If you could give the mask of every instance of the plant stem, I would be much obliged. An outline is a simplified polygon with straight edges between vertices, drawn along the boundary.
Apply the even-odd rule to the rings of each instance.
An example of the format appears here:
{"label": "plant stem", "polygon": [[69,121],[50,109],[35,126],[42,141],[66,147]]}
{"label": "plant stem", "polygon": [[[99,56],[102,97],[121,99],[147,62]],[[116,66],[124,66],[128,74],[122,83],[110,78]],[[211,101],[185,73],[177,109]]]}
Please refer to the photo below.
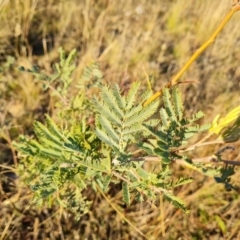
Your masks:
{"label": "plant stem", "polygon": [[[240,162],[239,161],[231,160],[218,160],[216,156],[214,155],[209,156],[200,158],[194,158],[190,160],[193,162],[207,164],[211,163],[214,164],[226,164],[231,165],[240,166]],[[157,157],[153,157],[145,156],[147,157],[144,157],[134,158],[129,161],[134,161],[155,162],[160,162],[161,160],[161,158]],[[184,165],[188,165],[189,163],[182,159],[175,159],[175,163],[183,164]]]}
{"label": "plant stem", "polygon": [[[176,85],[180,78],[186,71],[191,65],[200,55],[207,47],[213,43],[218,35],[222,30],[227,23],[233,15],[235,12],[240,10],[240,3],[234,5],[233,6],[229,11],[220,24],[214,32],[206,42],[199,48],[196,51],[187,62],[175,76],[166,84],[164,88],[169,88],[175,85]],[[144,107],[151,103],[153,101],[158,97],[162,95],[162,93],[163,87],[161,90],[157,92],[147,100],[143,103],[143,105]]]}

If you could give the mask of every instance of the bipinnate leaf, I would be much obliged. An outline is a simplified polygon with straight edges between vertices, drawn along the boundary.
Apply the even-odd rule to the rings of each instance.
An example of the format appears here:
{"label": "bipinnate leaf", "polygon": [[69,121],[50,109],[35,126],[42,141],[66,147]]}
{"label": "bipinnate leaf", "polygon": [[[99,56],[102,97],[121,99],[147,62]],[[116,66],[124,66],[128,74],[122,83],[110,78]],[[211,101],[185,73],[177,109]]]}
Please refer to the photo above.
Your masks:
{"label": "bipinnate leaf", "polygon": [[173,195],[172,193],[168,192],[164,192],[164,197],[167,201],[171,202],[174,206],[180,209],[186,213],[189,214],[190,212],[186,207],[184,201],[181,199]]}
{"label": "bipinnate leaf", "polygon": [[123,194],[123,198],[124,202],[128,205],[130,205],[130,195],[128,183],[127,183],[124,181],[123,180],[122,186]]}
{"label": "bipinnate leaf", "polygon": [[[137,93],[140,85],[139,81],[132,84],[132,85],[127,95],[122,97],[118,85],[114,84],[113,88],[109,88],[105,86],[103,86],[100,93],[101,99],[99,100],[94,96],[93,102],[95,109],[98,114],[97,118],[96,131],[96,135],[106,144],[112,147],[116,151],[122,155],[125,149],[130,142],[136,141],[135,137],[137,134],[141,134],[146,133],[142,123],[148,120],[156,111],[159,104],[158,101],[154,101],[146,107],[143,107],[141,103],[137,104]],[[148,124],[153,124],[158,121],[153,121]]]}

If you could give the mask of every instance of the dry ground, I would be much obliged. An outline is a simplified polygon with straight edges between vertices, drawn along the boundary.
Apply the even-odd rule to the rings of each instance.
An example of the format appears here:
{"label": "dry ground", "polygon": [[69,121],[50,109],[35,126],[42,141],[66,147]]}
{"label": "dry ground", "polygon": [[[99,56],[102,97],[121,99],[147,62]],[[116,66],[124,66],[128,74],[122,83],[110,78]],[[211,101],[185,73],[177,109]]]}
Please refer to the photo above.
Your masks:
{"label": "dry ground", "polygon": [[[57,214],[58,208],[40,209],[30,203],[31,193],[27,187],[7,171],[13,171],[18,162],[16,154],[11,144],[21,133],[32,135],[32,124],[34,120],[43,120],[43,113],[53,113],[54,100],[50,96],[43,92],[32,76],[18,71],[19,66],[31,67],[34,63],[47,73],[52,73],[52,66],[58,59],[57,49],[61,46],[68,51],[74,48],[78,49],[77,67],[74,73],[74,79],[79,79],[83,68],[93,60],[99,60],[107,82],[116,82],[123,84],[128,81],[140,80],[145,81],[145,72],[154,75],[154,87],[156,91],[170,80],[171,76],[179,70],[197,48],[207,39],[223,18],[231,6],[231,0],[208,1],[162,0],[151,1],[143,0],[136,1],[110,0],[0,0],[0,7],[0,164],[6,166],[1,168],[0,177],[0,239],[135,239],[143,239],[137,232],[124,222],[101,196],[95,196],[92,211],[78,222],[74,222],[72,216],[66,214],[61,217]],[[227,192],[223,186],[216,184],[213,180],[191,171],[177,168],[178,174],[188,174],[194,177],[195,182],[178,189],[176,194],[185,200],[191,212],[188,216],[164,202],[164,213],[160,214],[160,209],[146,204],[135,205],[125,209],[125,216],[150,239],[240,239],[240,202],[239,193],[233,191]],[[240,33],[239,29],[240,11],[236,13],[213,44],[207,49],[182,78],[183,82],[188,80],[200,82],[181,85],[186,106],[189,112],[200,110],[206,113],[205,121],[209,122],[219,113],[224,114],[240,103],[239,91],[240,87]],[[202,149],[195,153],[202,156],[220,148],[217,146],[213,149]],[[239,145],[237,142],[234,154],[226,157],[230,159],[239,159]],[[116,204],[121,204],[121,196],[117,195],[109,199]],[[240,171],[236,168],[235,183],[239,186]]]}

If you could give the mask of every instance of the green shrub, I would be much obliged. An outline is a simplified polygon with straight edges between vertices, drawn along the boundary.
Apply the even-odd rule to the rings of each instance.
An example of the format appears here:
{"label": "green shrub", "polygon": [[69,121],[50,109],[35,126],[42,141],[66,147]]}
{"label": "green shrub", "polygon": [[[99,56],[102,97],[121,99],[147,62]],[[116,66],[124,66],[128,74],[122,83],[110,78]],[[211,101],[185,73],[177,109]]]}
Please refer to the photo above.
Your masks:
{"label": "green shrub", "polygon": [[[232,147],[225,148],[217,153],[203,158],[190,158],[188,152],[200,146],[222,142],[235,141],[239,139],[239,106],[218,122],[218,116],[212,123],[202,125],[197,122],[205,115],[200,111],[189,117],[184,117],[184,107],[179,89],[175,86],[163,88],[163,93],[160,101],[156,98],[152,99],[152,89],[142,90],[140,82],[134,82],[125,96],[117,84],[110,86],[105,84],[102,71],[96,62],[86,67],[77,85],[80,91],[74,96],[70,96],[68,90],[76,83],[72,81],[71,75],[74,70],[74,57],[76,50],[72,51],[66,59],[64,50],[60,49],[60,64],[56,64],[56,74],[48,76],[40,72],[37,68],[20,70],[29,72],[35,75],[43,84],[44,89],[50,89],[58,98],[55,117],[46,116],[45,123],[34,122],[35,138],[20,136],[19,141],[14,143],[22,160],[19,166],[20,175],[27,183],[35,194],[34,202],[40,205],[58,203],[62,208],[71,210],[79,218],[88,211],[91,204],[84,192],[85,189],[91,189],[104,195],[110,190],[113,185],[120,183],[123,201],[128,205],[135,201],[143,201],[154,202],[160,196],[182,210],[187,213],[188,211],[182,199],[174,196],[173,191],[178,186],[190,183],[192,179],[188,176],[177,177],[172,168],[173,164],[181,164],[214,178],[228,188],[233,188],[230,182],[230,177],[234,172],[234,166],[222,165],[225,161],[221,159],[221,152]],[[90,99],[85,93],[93,85],[99,89],[99,93]],[[204,137],[196,143],[190,141],[195,135],[205,133]],[[216,140],[207,142],[208,138],[217,134]],[[144,165],[148,162],[152,163],[151,167],[147,170]],[[230,125],[234,120],[234,124]]]}

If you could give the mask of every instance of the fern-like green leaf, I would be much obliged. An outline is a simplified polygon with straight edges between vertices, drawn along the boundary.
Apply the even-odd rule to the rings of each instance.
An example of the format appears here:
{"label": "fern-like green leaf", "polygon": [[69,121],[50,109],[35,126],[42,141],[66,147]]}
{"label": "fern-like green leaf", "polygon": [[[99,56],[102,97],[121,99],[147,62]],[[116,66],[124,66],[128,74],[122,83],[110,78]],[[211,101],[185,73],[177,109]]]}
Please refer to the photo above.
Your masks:
{"label": "fern-like green leaf", "polygon": [[108,119],[101,115],[98,118],[99,121],[102,126],[107,132],[109,136],[114,142],[118,142],[119,141],[119,137],[118,135],[113,128],[111,124],[108,120]]}
{"label": "fern-like green leaf", "polygon": [[164,164],[168,164],[171,163],[171,160],[169,152],[159,148],[155,148],[154,151],[154,153],[158,156],[160,156],[162,161]]}
{"label": "fern-like green leaf", "polygon": [[97,62],[93,62],[86,67],[84,69],[80,79],[78,87],[83,87],[81,86],[85,85],[84,87],[88,86],[86,87],[88,88],[94,84],[102,83],[103,79],[103,74],[98,63]]}
{"label": "fern-like green leaf", "polygon": [[142,106],[143,104],[143,103],[153,95],[153,94],[152,90],[149,90],[148,88],[148,90],[144,92],[141,96],[140,102],[139,102]]}
{"label": "fern-like green leaf", "polygon": [[46,158],[53,158],[58,157],[58,158],[62,156],[61,152],[58,151],[60,150],[56,150],[46,147],[45,147],[40,144],[35,140],[31,140],[29,141],[28,142],[28,147],[32,149],[30,150],[33,150],[33,153],[37,156],[38,154],[42,154],[46,156],[48,157]]}
{"label": "fern-like green leaf", "polygon": [[186,207],[184,201],[170,193],[166,192],[164,192],[164,197],[167,201],[171,202],[174,206],[180,209],[186,213],[188,214],[190,212]]}
{"label": "fern-like green leaf", "polygon": [[165,109],[163,108],[161,108],[160,111],[160,115],[163,126],[167,128],[169,124],[169,117]]}
{"label": "fern-like green leaf", "polygon": [[144,151],[150,155],[153,155],[154,153],[154,147],[150,144],[143,142],[142,144],[141,142],[137,144],[139,148],[140,148]]}
{"label": "fern-like green leaf", "polygon": [[161,130],[157,131],[156,131],[150,126],[145,125],[147,124],[143,124],[143,125],[145,128],[147,130],[153,135],[157,137],[157,139],[164,143],[165,144],[167,144],[168,143],[167,138],[168,140],[168,135],[162,131]]}
{"label": "fern-like green leaf", "polygon": [[50,116],[46,114],[45,117],[46,117],[45,119],[47,126],[48,129],[52,134],[53,135],[61,141],[64,141],[70,143],[68,139],[62,134],[60,130],[57,126],[55,122],[49,117]]}
{"label": "fern-like green leaf", "polygon": [[126,104],[126,100],[125,97],[122,97],[121,94],[119,86],[115,83],[112,90],[113,91],[113,95],[114,95],[118,106],[122,109],[125,109]]}
{"label": "fern-like green leaf", "polygon": [[108,136],[105,132],[98,128],[96,128],[95,132],[98,137],[99,138],[105,143],[110,146],[115,147],[117,150],[118,148],[118,142],[116,142]]}
{"label": "fern-like green leaf", "polygon": [[84,107],[84,102],[85,98],[84,93],[82,91],[78,91],[80,92],[74,97],[73,96],[73,100],[71,102],[71,107],[73,110],[77,110],[84,109],[85,105]]}
{"label": "fern-like green leaf", "polygon": [[126,110],[127,110],[131,109],[136,99],[136,95],[138,90],[140,86],[140,82],[134,82],[131,87],[126,98],[127,105],[126,106]]}
{"label": "fern-like green leaf", "polygon": [[112,111],[108,107],[108,106],[101,104],[94,96],[93,100],[93,104],[97,111],[101,114],[105,116],[106,118],[110,120],[115,124],[120,127],[122,126],[121,118],[120,120],[119,117]]}
{"label": "fern-like green leaf", "polygon": [[192,122],[194,122],[202,118],[203,116],[204,118],[204,113],[202,111],[198,111],[197,113],[193,115],[191,119],[189,119],[187,120],[191,123]]}
{"label": "fern-like green leaf", "polygon": [[176,87],[173,88],[172,98],[173,100],[175,113],[179,121],[182,120],[183,114],[183,104],[181,94],[178,88]]}
{"label": "fern-like green leaf", "polygon": [[41,123],[36,121],[34,124],[34,128],[35,134],[36,134],[38,138],[46,138],[52,141],[58,145],[61,145],[62,144],[61,140],[50,132],[47,127],[46,127]]}
{"label": "fern-like green leaf", "polygon": [[124,202],[128,205],[130,205],[130,195],[128,183],[127,183],[124,181],[123,180],[122,186],[123,194],[123,198]]}
{"label": "fern-like green leaf", "polygon": [[133,115],[125,121],[125,127],[131,127],[129,126],[134,125],[140,121],[142,122],[146,120],[155,113],[159,104],[158,101],[153,101],[152,103],[147,106],[149,107],[144,108],[139,112]]}
{"label": "fern-like green leaf", "polygon": [[180,186],[190,183],[193,181],[193,178],[189,177],[182,177],[180,178],[175,182],[172,184],[174,187],[174,188]]}
{"label": "fern-like green leaf", "polygon": [[118,100],[117,99],[113,93],[109,88],[105,86],[105,87],[102,88],[102,90],[101,95],[103,100],[109,107],[118,117],[118,118],[122,118],[124,115],[123,111],[118,104]]}
{"label": "fern-like green leaf", "polygon": [[54,150],[61,152],[63,148],[63,144],[60,145],[55,143],[55,142],[52,141],[46,138],[40,138],[39,141],[42,145]]}
{"label": "fern-like green leaf", "polygon": [[163,91],[163,100],[165,108],[169,118],[172,120],[170,121],[177,121],[175,112],[172,104],[170,99],[171,97],[170,92],[169,94],[169,90],[168,88],[164,88]]}
{"label": "fern-like green leaf", "polygon": [[114,175],[110,174],[108,175],[104,178],[103,185],[103,190],[105,193],[108,189],[110,183],[112,179],[112,176]]}
{"label": "fern-like green leaf", "polygon": [[125,115],[125,119],[127,119],[138,113],[142,110],[142,106],[140,103],[139,105],[134,107],[134,108],[127,110],[126,111]]}
{"label": "fern-like green leaf", "polygon": [[131,135],[133,134],[141,131],[144,130],[143,126],[140,124],[135,124],[137,125],[132,125],[134,126],[124,128],[122,132],[123,135]]}

